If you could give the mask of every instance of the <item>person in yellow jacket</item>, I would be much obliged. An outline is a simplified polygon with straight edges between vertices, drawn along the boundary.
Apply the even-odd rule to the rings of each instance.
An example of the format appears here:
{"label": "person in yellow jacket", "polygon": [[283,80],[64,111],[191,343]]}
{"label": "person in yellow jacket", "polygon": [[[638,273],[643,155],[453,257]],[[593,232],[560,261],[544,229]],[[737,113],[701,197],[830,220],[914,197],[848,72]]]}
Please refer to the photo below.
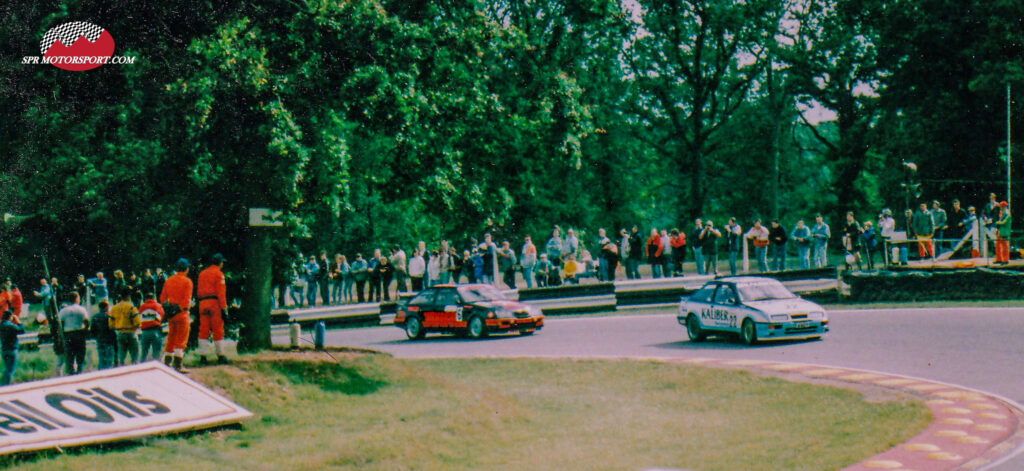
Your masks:
{"label": "person in yellow jacket", "polygon": [[141,325],[141,318],[137,309],[131,301],[131,291],[124,290],[117,295],[120,302],[111,308],[110,315],[108,322],[110,327],[116,331],[116,365],[124,364],[125,356],[130,354],[131,364],[138,363],[139,349],[138,333]]}

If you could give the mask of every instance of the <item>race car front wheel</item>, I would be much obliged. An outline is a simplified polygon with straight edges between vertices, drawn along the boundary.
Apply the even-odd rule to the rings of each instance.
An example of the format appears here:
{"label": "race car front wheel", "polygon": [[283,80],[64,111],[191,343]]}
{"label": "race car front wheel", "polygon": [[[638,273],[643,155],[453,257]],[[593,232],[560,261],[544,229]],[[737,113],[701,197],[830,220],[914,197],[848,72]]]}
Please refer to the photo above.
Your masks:
{"label": "race car front wheel", "polygon": [[413,316],[406,319],[405,325],[405,329],[408,339],[422,339],[425,337],[426,331],[418,317]]}
{"label": "race car front wheel", "polygon": [[690,341],[697,342],[701,342],[706,338],[706,334],[702,331],[699,320],[696,315],[690,314],[687,318],[686,324],[688,337],[689,337]]}
{"label": "race car front wheel", "polygon": [[474,339],[479,339],[487,336],[486,327],[483,318],[479,316],[474,316],[476,317],[471,318],[467,326],[467,332],[470,337]]}

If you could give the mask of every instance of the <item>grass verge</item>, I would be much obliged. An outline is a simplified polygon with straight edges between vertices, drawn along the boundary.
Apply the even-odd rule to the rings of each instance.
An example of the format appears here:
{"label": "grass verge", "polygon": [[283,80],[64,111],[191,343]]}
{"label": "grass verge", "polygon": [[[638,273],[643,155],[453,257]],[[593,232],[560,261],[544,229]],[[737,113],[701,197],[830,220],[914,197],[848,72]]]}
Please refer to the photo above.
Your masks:
{"label": "grass verge", "polygon": [[795,383],[741,371],[645,361],[497,359],[402,360],[380,355],[335,355],[337,362],[323,354],[264,353],[225,367],[194,369],[190,376],[228,396],[257,415],[237,430],[147,439],[130,446],[83,448],[64,455],[47,454],[0,461],[27,470],[80,469],[127,470],[318,469],[401,470],[616,470],[660,467],[708,470],[837,470],[897,445],[920,432],[931,421],[925,406],[916,399],[889,395],[885,401],[866,401],[861,393],[830,386]]}

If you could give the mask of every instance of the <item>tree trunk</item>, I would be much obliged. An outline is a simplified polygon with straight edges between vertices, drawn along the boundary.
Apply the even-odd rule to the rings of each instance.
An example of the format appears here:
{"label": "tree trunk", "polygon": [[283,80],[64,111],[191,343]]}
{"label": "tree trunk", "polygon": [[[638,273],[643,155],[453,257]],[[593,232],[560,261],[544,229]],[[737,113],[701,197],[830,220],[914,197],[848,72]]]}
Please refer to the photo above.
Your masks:
{"label": "tree trunk", "polygon": [[273,228],[263,227],[250,227],[248,244],[246,250],[244,292],[240,316],[241,326],[238,344],[238,352],[255,352],[271,347],[270,323],[272,276],[271,238]]}

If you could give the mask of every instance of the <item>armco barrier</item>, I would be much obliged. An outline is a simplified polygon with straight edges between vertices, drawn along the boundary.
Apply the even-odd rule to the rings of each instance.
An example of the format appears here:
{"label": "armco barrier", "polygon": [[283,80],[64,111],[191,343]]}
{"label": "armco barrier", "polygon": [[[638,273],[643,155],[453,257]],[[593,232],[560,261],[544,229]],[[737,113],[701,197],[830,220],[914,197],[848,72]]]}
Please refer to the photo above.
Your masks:
{"label": "armco barrier", "polygon": [[[542,309],[546,315],[553,316],[565,314],[612,311],[622,308],[660,305],[665,306],[673,305],[714,277],[710,275],[691,275],[683,277],[633,280],[588,284],[503,291],[511,298],[523,301]],[[367,303],[289,310],[286,318],[282,312],[275,313],[272,323],[298,322],[304,327],[310,327],[320,320],[331,326],[362,326],[391,322],[397,306],[396,302],[386,301],[382,303]],[[806,298],[821,302],[830,302],[836,299],[837,287],[836,268],[828,268],[764,274],[779,279],[790,289]],[[409,297],[413,293],[402,293],[401,298]]]}

